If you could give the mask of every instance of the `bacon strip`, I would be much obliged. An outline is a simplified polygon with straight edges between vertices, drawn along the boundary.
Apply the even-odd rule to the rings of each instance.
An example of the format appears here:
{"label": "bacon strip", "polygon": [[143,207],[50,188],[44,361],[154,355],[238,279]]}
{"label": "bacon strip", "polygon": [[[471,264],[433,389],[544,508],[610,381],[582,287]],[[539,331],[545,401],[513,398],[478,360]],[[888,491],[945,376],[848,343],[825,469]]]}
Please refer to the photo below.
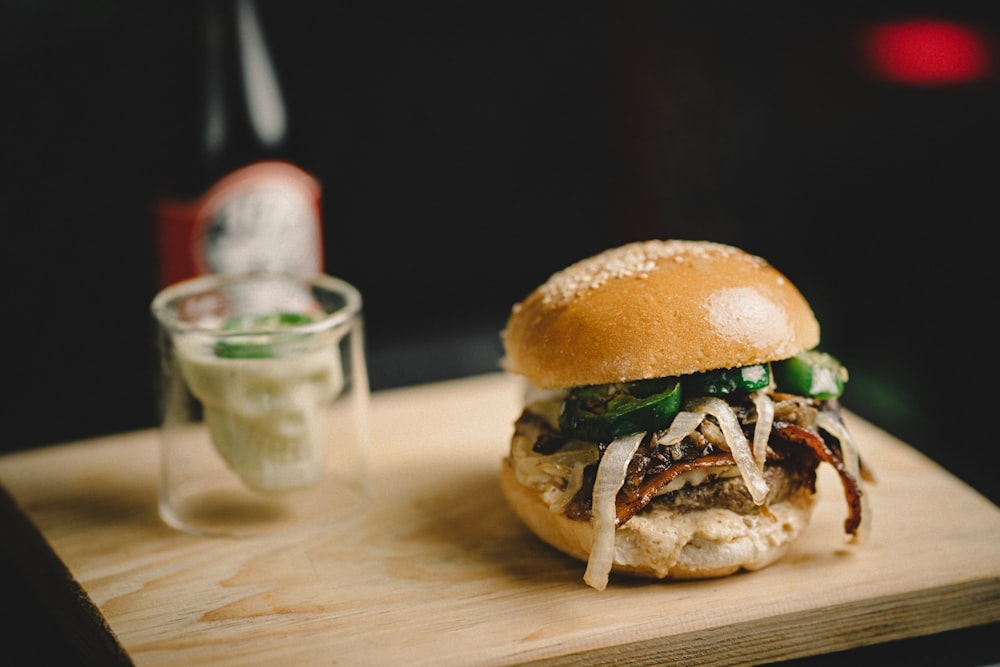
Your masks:
{"label": "bacon strip", "polygon": [[723,452],[689,460],[676,462],[658,474],[645,480],[635,496],[627,499],[623,499],[623,493],[618,495],[616,511],[617,516],[616,523],[617,527],[624,524],[649,503],[660,489],[681,474],[699,468],[722,467],[735,465],[735,460],[729,452]]}
{"label": "bacon strip", "polygon": [[856,535],[861,521],[861,496],[863,492],[857,479],[848,472],[840,455],[829,448],[823,438],[817,433],[797,425],[782,422],[774,424],[775,430],[778,436],[789,442],[807,446],[822,460],[832,465],[839,475],[843,485],[848,506],[848,516],[844,523],[844,531],[851,535]]}

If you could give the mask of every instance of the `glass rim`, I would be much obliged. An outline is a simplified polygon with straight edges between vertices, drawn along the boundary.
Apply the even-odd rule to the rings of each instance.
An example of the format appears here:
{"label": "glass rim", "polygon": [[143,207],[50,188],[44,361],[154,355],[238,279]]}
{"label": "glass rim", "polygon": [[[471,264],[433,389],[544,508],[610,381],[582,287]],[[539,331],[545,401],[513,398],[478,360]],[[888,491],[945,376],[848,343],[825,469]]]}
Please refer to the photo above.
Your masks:
{"label": "glass rim", "polygon": [[[150,305],[150,311],[159,323],[179,332],[192,332],[218,335],[220,331],[216,328],[182,320],[173,315],[170,305],[179,299],[210,290],[251,283],[295,284],[307,288],[319,287],[344,298],[344,305],[311,322],[276,328],[256,329],[255,333],[265,335],[269,333],[306,333],[326,331],[350,321],[361,315],[362,297],[357,288],[343,279],[327,274],[299,275],[263,271],[229,274],[207,274],[182,280],[162,288],[155,296]],[[240,335],[241,331],[233,331],[229,334]]]}

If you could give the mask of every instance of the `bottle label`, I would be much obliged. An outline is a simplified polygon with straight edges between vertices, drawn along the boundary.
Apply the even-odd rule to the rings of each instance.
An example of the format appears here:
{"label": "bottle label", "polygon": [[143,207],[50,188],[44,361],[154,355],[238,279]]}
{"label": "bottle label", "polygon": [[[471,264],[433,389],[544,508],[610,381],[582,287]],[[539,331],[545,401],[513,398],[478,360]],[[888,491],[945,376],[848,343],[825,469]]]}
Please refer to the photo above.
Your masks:
{"label": "bottle label", "polygon": [[259,162],[236,170],[219,181],[200,198],[192,202],[164,201],[158,207],[158,239],[160,246],[160,282],[167,285],[192,276],[209,273],[237,273],[260,271],[312,275],[323,271],[323,257],[319,183],[310,175],[293,165],[282,162]]}

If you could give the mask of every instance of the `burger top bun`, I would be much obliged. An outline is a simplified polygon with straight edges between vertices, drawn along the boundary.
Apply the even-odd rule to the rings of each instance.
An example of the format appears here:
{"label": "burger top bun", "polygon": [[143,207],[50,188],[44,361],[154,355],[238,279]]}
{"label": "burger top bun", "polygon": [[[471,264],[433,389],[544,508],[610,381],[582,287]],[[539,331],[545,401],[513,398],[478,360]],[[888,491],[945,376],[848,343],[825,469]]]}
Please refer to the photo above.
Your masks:
{"label": "burger top bun", "polygon": [[810,305],[786,277],[761,258],[734,247],[706,241],[654,240],[627,244],[584,259],[556,273],[513,308],[502,336],[506,354],[504,367],[544,389],[647,379],[756,364],[787,358],[818,345],[820,329]]}

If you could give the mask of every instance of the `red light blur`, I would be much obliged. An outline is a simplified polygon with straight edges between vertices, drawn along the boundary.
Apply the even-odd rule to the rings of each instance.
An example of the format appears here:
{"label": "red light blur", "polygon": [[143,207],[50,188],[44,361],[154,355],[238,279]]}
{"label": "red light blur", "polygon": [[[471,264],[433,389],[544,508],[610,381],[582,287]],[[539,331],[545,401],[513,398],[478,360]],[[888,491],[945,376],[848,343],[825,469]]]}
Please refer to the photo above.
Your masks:
{"label": "red light blur", "polygon": [[991,45],[984,35],[975,28],[944,20],[921,18],[879,24],[868,29],[864,41],[864,54],[868,65],[876,75],[893,82],[917,85],[935,85],[969,83],[986,77],[992,69]]}

